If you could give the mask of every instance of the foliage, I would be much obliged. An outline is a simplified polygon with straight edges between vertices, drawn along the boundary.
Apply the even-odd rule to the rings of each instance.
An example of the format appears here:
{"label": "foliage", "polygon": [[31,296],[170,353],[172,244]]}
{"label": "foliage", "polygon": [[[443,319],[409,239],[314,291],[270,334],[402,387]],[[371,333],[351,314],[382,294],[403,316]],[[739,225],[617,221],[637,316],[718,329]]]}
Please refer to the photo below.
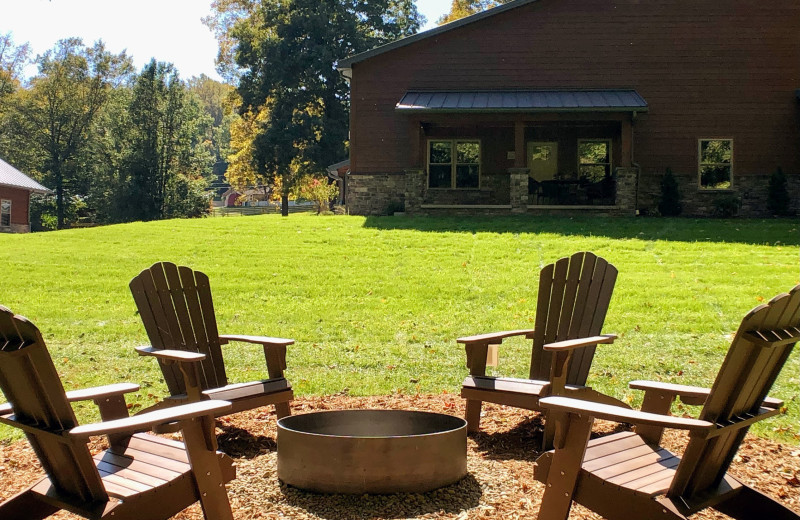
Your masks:
{"label": "foliage", "polygon": [[136,78],[128,94],[120,98],[123,102],[113,105],[116,110],[108,115],[112,119],[125,122],[118,126],[112,126],[109,148],[122,151],[109,165],[110,174],[102,185],[113,189],[100,197],[114,202],[105,206],[101,216],[102,221],[151,220],[181,216],[198,216],[207,212],[208,198],[203,191],[207,185],[205,177],[210,174],[213,161],[210,142],[207,138],[212,122],[211,117],[203,111],[200,101],[186,88],[171,64],[158,63],[153,59]]}
{"label": "foliage", "polygon": [[[640,399],[641,393],[626,388],[627,380],[651,379],[680,384],[708,386],[719,367],[731,333],[749,308],[797,283],[798,222],[790,219],[735,220],[653,218],[539,217],[370,218],[343,216],[323,219],[295,213],[289,221],[273,215],[138,223],[25,235],[0,235],[0,284],[5,305],[40,325],[68,390],[125,381],[143,384],[130,403],[144,407],[166,392],[157,363],[141,359],[132,348],[148,341],[127,286],[129,280],[153,262],[166,259],[204,271],[210,277],[220,332],[295,338],[289,350],[287,375],[298,395],[339,393],[347,387],[352,395],[457,391],[467,371],[457,337],[498,330],[532,328],[539,271],[543,265],[576,251],[590,250],[610,260],[620,271],[604,330],[620,335],[613,346],[599,348],[590,377],[593,388],[621,399]],[[796,349],[771,395],[786,400],[789,410],[754,432],[798,443],[800,408],[793,396],[800,394],[800,351]],[[225,360],[231,383],[266,377],[261,349],[244,348]],[[528,341],[503,342],[500,373],[525,378],[530,357]],[[97,409],[90,403],[77,406],[82,416]],[[243,277],[254,274],[258,283],[242,283]]]}
{"label": "foliage", "polygon": [[327,178],[307,177],[300,182],[297,191],[298,196],[307,200],[313,201],[317,210],[317,214],[324,212],[330,211],[330,204],[338,195],[339,190],[337,184],[327,182]]}
{"label": "foliage", "polygon": [[770,178],[768,187],[767,206],[773,215],[782,216],[786,216],[791,214],[791,199],[789,194],[787,178],[780,167],[772,174]]}
{"label": "foliage", "polygon": [[72,38],[59,41],[54,49],[46,52],[37,58],[39,74],[31,80],[31,89],[20,92],[10,116],[11,129],[25,145],[38,163],[35,168],[42,173],[42,182],[55,191],[57,225],[59,229],[66,226],[68,207],[75,195],[85,194],[88,190],[88,172],[91,168],[91,160],[88,154],[94,125],[100,111],[109,98],[114,87],[123,81],[130,70],[130,61],[124,52],[118,55],[110,54],[100,41],[86,48],[80,39]]}
{"label": "foliage", "polygon": [[236,116],[233,109],[233,103],[236,96],[235,87],[214,80],[204,75],[192,78],[187,82],[188,89],[197,99],[204,110],[211,118],[211,123],[208,127],[205,139],[210,142],[215,163],[224,163],[231,152],[230,145],[230,127]]}
{"label": "foliage", "polygon": [[31,50],[28,43],[17,46],[14,43],[10,32],[5,34],[0,34],[0,114],[2,114],[5,100],[19,87],[23,67],[28,63]]}
{"label": "foliage", "polygon": [[659,213],[663,216],[678,216],[682,211],[682,198],[678,182],[670,168],[667,168],[664,176],[661,181],[661,195],[658,207]]}
{"label": "foliage", "polygon": [[216,32],[221,41],[222,53],[234,57],[241,76],[238,90],[242,99],[240,112],[246,120],[240,129],[251,126],[248,139],[234,139],[233,153],[241,155],[237,172],[251,176],[251,168],[265,184],[274,185],[277,179],[281,180],[282,213],[288,214],[288,195],[301,178],[344,158],[348,132],[348,113],[349,89],[344,78],[335,67],[336,60],[413,33],[420,27],[420,18],[412,0],[377,0],[369,2],[358,0],[291,0],[261,3],[239,0],[220,0],[211,5],[216,13],[206,21]]}
{"label": "foliage", "polygon": [[511,0],[452,0],[450,12],[444,15],[437,20],[438,25],[442,25],[466,17],[509,2]]}
{"label": "foliage", "polygon": [[713,201],[714,211],[715,216],[723,218],[729,218],[737,215],[741,205],[741,198],[736,194],[726,194],[717,196]]}

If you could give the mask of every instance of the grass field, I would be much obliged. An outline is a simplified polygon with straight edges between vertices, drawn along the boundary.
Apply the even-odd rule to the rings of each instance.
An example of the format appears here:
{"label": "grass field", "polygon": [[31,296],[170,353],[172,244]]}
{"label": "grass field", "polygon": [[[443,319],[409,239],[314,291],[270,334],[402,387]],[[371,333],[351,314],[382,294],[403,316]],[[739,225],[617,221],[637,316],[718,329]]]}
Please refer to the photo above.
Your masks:
{"label": "grass field", "polygon": [[[147,341],[126,284],[134,275],[157,260],[168,260],[204,271],[210,276],[221,333],[263,334],[297,339],[289,351],[287,376],[298,394],[387,394],[395,392],[458,392],[466,371],[463,351],[454,340],[459,336],[511,328],[532,327],[539,268],[577,250],[592,250],[617,266],[620,273],[604,330],[621,335],[616,345],[600,347],[590,377],[593,387],[637,404],[642,396],[626,387],[628,380],[642,378],[709,386],[743,314],[762,301],[800,282],[800,227],[796,221],[587,218],[424,218],[325,216],[302,214],[283,218],[275,215],[139,223],[29,235],[0,235],[0,303],[32,319],[43,332],[67,389],[124,381],[142,383],[142,391],[131,398],[137,408],[166,393],[154,360],[137,357],[132,348]],[[757,433],[800,444],[800,354],[795,351],[772,394],[787,401],[787,413],[760,426]],[[235,344],[225,347],[230,379],[239,382],[266,375],[259,347]],[[524,341],[511,341],[502,348],[499,374],[525,376],[529,347]],[[95,417],[91,405],[79,405],[82,421]],[[10,438],[9,430],[0,430],[0,438]]]}

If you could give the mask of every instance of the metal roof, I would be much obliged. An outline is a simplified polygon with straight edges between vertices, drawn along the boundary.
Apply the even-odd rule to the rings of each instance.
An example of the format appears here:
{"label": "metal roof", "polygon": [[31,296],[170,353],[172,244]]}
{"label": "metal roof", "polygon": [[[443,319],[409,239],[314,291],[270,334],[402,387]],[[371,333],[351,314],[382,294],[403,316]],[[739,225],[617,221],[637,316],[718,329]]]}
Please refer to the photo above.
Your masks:
{"label": "metal roof", "polygon": [[46,194],[52,191],[43,186],[18,170],[0,158],[0,186],[6,186],[24,189],[32,192]]}
{"label": "metal roof", "polygon": [[396,110],[401,111],[436,112],[496,112],[500,111],[519,112],[603,112],[622,111],[645,112],[649,109],[646,101],[633,89],[589,89],[585,90],[567,89],[551,89],[547,90],[481,91],[408,91],[396,105]]}
{"label": "metal roof", "polygon": [[337,69],[343,71],[352,68],[352,65],[365,60],[384,53],[413,43],[417,41],[435,36],[440,34],[501,13],[506,11],[539,0],[512,0],[512,1],[499,5],[495,7],[425,31],[400,39],[378,47],[346,58],[341,60],[337,63]]}

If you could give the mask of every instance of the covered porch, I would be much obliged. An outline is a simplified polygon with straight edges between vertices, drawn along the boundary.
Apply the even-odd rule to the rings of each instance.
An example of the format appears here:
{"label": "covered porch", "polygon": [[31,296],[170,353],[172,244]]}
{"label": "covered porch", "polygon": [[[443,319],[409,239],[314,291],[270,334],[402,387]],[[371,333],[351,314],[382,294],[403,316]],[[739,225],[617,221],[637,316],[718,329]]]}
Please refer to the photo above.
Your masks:
{"label": "covered porch", "polygon": [[635,208],[637,170],[633,163],[633,126],[639,114],[647,111],[647,104],[634,90],[598,90],[474,91],[408,91],[396,106],[396,112],[408,115],[410,167],[406,169],[405,207],[407,213],[427,213],[451,210],[494,212],[589,210],[632,212]]}

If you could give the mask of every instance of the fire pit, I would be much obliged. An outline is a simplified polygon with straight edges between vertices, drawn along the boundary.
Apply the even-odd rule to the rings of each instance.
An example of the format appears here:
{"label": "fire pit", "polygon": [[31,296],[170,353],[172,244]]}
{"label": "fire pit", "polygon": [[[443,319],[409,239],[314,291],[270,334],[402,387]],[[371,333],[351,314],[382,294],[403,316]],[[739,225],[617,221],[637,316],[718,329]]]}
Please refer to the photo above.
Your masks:
{"label": "fire pit", "polygon": [[330,493],[368,493],[425,492],[456,482],[467,474],[466,459],[466,421],[449,415],[426,412],[389,410],[341,410],[284,417],[278,421],[278,476],[283,482],[302,489]]}

